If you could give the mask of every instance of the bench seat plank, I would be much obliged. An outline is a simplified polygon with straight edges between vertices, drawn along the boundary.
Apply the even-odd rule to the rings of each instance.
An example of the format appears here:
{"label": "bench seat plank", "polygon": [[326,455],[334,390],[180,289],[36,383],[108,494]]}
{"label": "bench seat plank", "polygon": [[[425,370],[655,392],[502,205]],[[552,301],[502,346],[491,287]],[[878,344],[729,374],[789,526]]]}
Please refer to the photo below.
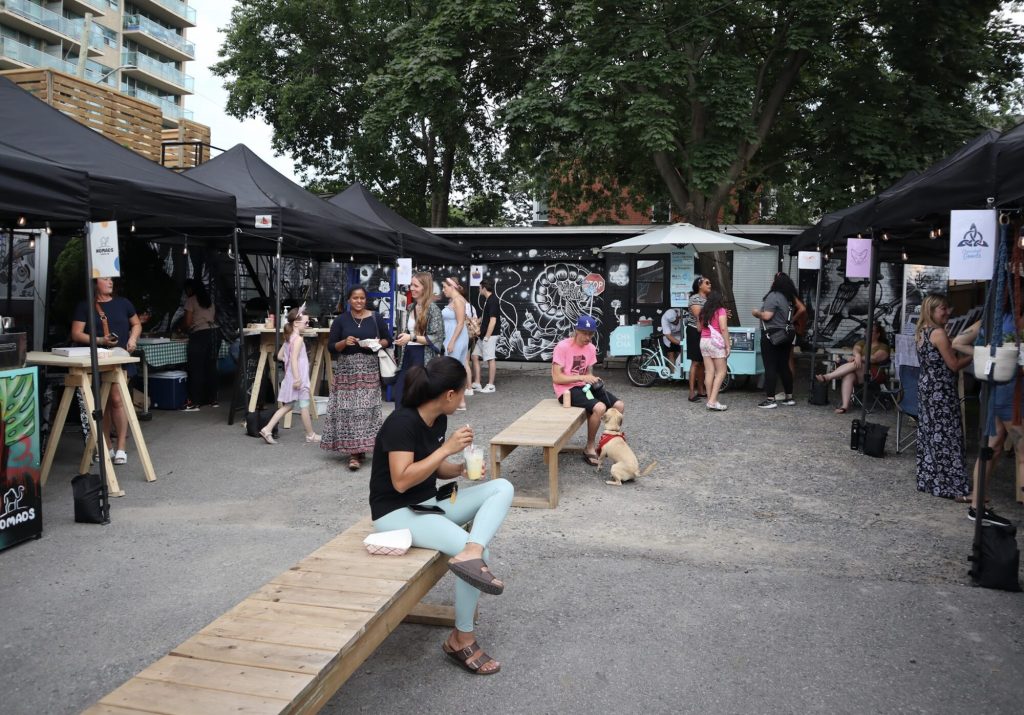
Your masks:
{"label": "bench seat plank", "polygon": [[167,683],[135,677],[100,700],[102,704],[139,709],[159,715],[196,715],[200,713],[235,713],[239,715],[273,715],[281,712],[288,703],[282,700]]}
{"label": "bench seat plank", "polygon": [[226,615],[249,619],[263,619],[274,622],[330,628],[365,628],[372,614],[362,611],[353,611],[336,608],[330,608],[247,599],[228,611]]}
{"label": "bench seat plank", "polygon": [[252,666],[296,673],[316,674],[338,655],[336,650],[317,650],[308,646],[298,647],[274,643],[243,640],[226,637],[196,635],[173,649],[171,655],[233,664],[243,666]]}
{"label": "bench seat plank", "polygon": [[300,647],[307,647],[319,650],[329,650],[340,651],[350,643],[361,631],[360,627],[332,628],[300,625],[292,623],[278,623],[261,619],[222,616],[199,632],[205,635],[209,635]]}
{"label": "bench seat plank", "polygon": [[96,703],[83,712],[83,715],[152,715],[152,711],[144,711],[99,703]]}
{"label": "bench seat plank", "polygon": [[321,588],[309,588],[272,584],[268,584],[248,597],[253,600],[264,600],[282,603],[317,606],[375,613],[386,606],[393,598],[392,594],[380,595],[340,591]]}
{"label": "bench seat plank", "polygon": [[382,595],[394,597],[401,589],[405,582],[399,579],[389,579],[354,576],[347,574],[326,573],[314,571],[288,570],[273,578],[270,583],[286,586],[298,586],[308,588],[317,588],[337,592],[358,593],[370,595]]}
{"label": "bench seat plank", "polygon": [[300,674],[273,669],[196,659],[170,655],[159,660],[138,674],[138,678],[222,691],[290,701],[302,692],[315,678],[315,674]]}

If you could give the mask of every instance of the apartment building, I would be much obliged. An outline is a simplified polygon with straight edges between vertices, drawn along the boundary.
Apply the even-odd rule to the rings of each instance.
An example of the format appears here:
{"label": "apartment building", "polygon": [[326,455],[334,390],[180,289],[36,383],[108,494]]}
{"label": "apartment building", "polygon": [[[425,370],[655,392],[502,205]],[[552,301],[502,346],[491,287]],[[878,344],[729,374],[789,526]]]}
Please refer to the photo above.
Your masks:
{"label": "apartment building", "polygon": [[27,68],[50,69],[81,77],[160,107],[165,128],[175,128],[184,120],[192,121],[192,112],[184,107],[184,98],[194,92],[194,79],[184,71],[185,64],[195,58],[195,45],[186,39],[186,30],[196,25],[196,9],[179,0],[0,0],[0,71]]}

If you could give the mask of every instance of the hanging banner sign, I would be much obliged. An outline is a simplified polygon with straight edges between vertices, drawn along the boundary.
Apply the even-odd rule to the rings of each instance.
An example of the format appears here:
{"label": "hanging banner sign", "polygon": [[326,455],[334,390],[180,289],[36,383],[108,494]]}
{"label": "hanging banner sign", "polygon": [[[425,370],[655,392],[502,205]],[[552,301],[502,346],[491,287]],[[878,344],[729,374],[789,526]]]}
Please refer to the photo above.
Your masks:
{"label": "hanging banner sign", "polygon": [[120,277],[117,222],[112,221],[90,223],[90,247],[92,258],[93,278],[106,277]]}
{"label": "hanging banner sign", "polygon": [[469,283],[470,287],[479,287],[481,281],[484,273],[484,265],[470,265],[470,274]]}
{"label": "hanging banner sign", "polygon": [[951,210],[949,241],[949,279],[954,280],[989,280],[993,278],[997,224],[997,212],[993,210]]}
{"label": "hanging banner sign", "polygon": [[695,277],[694,268],[695,249],[691,246],[684,246],[682,249],[670,252],[670,307],[683,307],[687,305],[688,295],[691,290],[693,281]]}
{"label": "hanging banner sign", "polygon": [[262,228],[267,229],[273,227],[273,219],[272,215],[255,215],[255,228]]}
{"label": "hanging banner sign", "polygon": [[802,270],[820,270],[822,266],[822,255],[820,252],[798,251],[798,268]]}
{"label": "hanging banner sign", "polygon": [[872,250],[872,239],[847,238],[846,278],[870,278],[871,263],[873,259]]}
{"label": "hanging banner sign", "polygon": [[397,272],[396,281],[398,285],[408,285],[411,283],[412,275],[412,258],[397,258]]}

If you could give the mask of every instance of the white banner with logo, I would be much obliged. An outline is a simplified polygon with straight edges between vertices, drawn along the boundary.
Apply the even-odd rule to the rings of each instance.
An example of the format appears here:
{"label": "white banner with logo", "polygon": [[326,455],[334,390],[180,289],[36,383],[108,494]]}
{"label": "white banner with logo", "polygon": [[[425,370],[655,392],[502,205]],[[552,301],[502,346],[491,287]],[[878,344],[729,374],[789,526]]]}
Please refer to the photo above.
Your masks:
{"label": "white banner with logo", "polygon": [[951,210],[949,245],[949,280],[989,280],[993,277],[997,224],[997,212],[993,210]]}
{"label": "white banner with logo", "polygon": [[105,221],[91,223],[90,230],[90,247],[92,258],[93,278],[120,276],[117,221]]}

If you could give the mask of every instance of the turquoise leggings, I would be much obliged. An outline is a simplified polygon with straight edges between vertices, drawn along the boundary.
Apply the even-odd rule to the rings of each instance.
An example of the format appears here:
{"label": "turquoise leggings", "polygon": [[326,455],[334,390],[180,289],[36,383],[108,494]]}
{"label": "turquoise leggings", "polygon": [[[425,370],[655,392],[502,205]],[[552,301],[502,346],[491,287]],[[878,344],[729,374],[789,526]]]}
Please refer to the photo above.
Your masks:
{"label": "turquoise leggings", "polygon": [[[484,547],[484,560],[488,558],[487,546],[506,516],[511,505],[514,491],[512,484],[504,479],[494,479],[474,486],[459,489],[454,504],[445,498],[440,504],[433,497],[421,504],[441,506],[446,515],[416,513],[407,508],[396,509],[373,522],[375,531],[387,531],[408,528],[412,533],[412,546],[437,550],[451,557],[460,553],[470,541]],[[474,629],[474,614],[481,591],[457,578],[455,589],[456,629],[471,633]],[[471,532],[467,533],[461,525],[473,521]]]}

